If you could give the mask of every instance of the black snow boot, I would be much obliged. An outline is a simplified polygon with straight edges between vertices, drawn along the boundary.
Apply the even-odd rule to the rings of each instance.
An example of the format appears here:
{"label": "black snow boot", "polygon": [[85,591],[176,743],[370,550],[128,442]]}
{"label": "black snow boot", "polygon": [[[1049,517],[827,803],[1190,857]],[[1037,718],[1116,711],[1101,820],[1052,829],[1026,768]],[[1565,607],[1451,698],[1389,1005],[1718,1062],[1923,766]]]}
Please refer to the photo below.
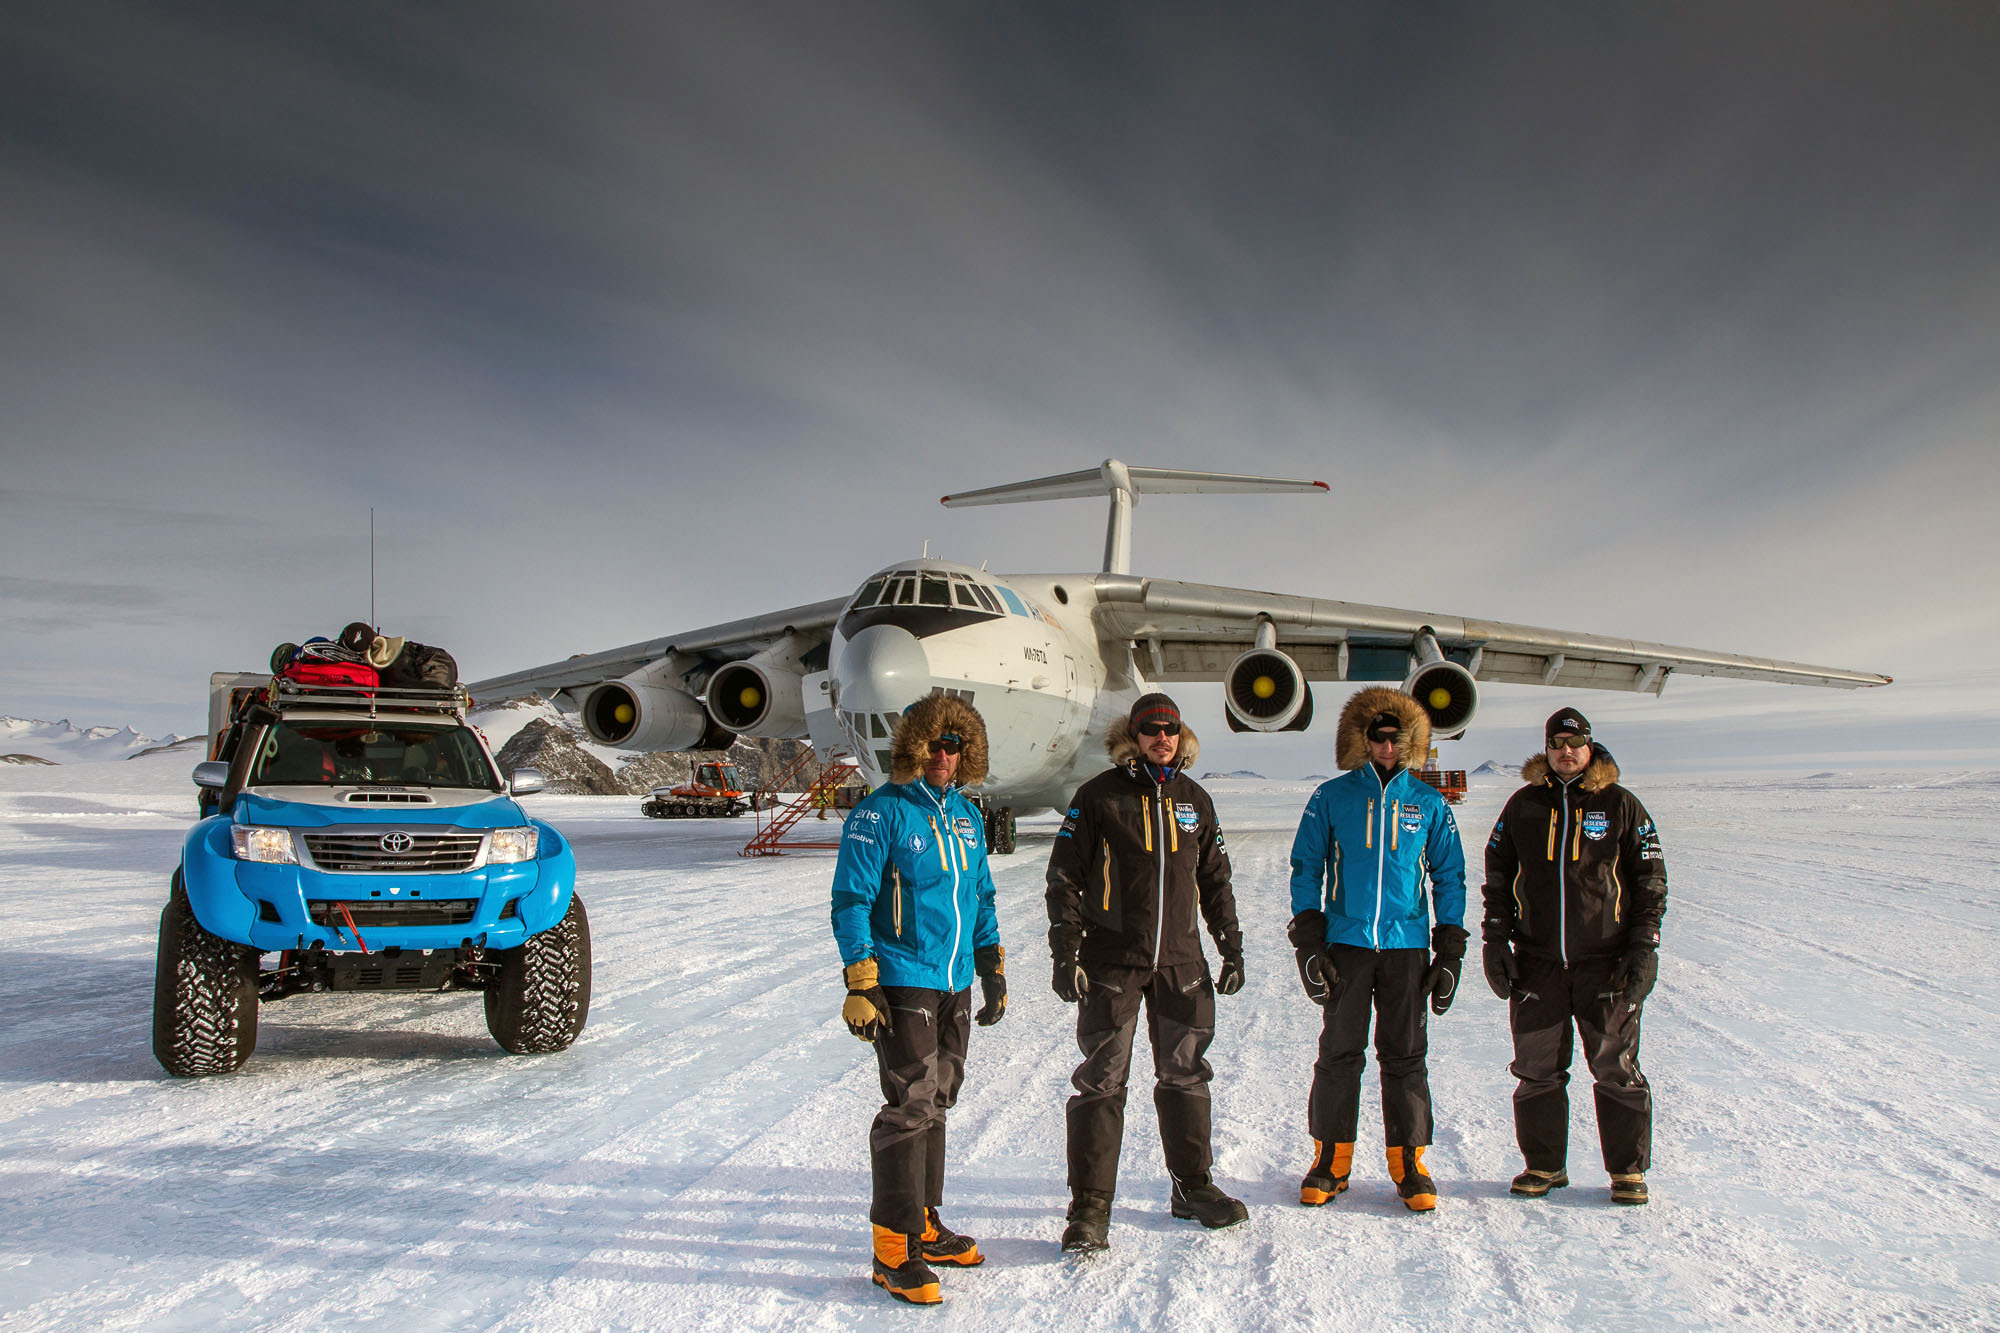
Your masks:
{"label": "black snow boot", "polygon": [[1565,1170],[1546,1171],[1529,1168],[1515,1177],[1510,1186],[1510,1193],[1525,1197],[1543,1197],[1553,1189],[1566,1187],[1570,1182]]}
{"label": "black snow boot", "polygon": [[1645,1205],[1649,1199],[1648,1189],[1641,1173],[1629,1173],[1612,1176],[1610,1191],[1613,1202],[1625,1205]]}
{"label": "black snow boot", "polygon": [[943,1223],[936,1209],[926,1207],[926,1228],[919,1239],[923,1258],[928,1262],[970,1267],[984,1263],[975,1239],[954,1231]]}
{"label": "black snow boot", "polygon": [[1247,1220],[1247,1209],[1241,1201],[1229,1196],[1213,1183],[1209,1176],[1205,1174],[1199,1178],[1184,1182],[1176,1176],[1173,1180],[1170,1208],[1173,1218],[1198,1220],[1205,1228],[1216,1229],[1234,1226]]}
{"label": "black snow boot", "polygon": [[1108,1228],[1112,1195],[1103,1192],[1080,1190],[1075,1192],[1067,1213],[1068,1225],[1063,1233],[1061,1248],[1067,1252],[1086,1254],[1108,1249]]}

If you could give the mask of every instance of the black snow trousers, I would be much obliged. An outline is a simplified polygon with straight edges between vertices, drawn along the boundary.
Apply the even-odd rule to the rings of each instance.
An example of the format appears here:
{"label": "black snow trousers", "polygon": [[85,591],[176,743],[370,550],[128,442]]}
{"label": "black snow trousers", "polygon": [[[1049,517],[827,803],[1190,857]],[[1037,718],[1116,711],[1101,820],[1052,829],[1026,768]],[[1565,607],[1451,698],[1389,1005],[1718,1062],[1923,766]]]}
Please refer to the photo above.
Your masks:
{"label": "black snow trousers", "polygon": [[1607,993],[1615,960],[1587,960],[1567,968],[1555,960],[1519,956],[1520,977],[1509,1007],[1515,1058],[1509,1069],[1519,1080],[1513,1099],[1518,1143],[1528,1168],[1543,1171],[1565,1170],[1570,1107],[1566,1091],[1576,1035],[1581,1036],[1586,1062],[1594,1080],[1595,1105],[1604,1164],[1609,1174],[1642,1173],[1650,1166],[1652,1103],[1650,1087],[1638,1065],[1642,1006],[1629,1007]]}
{"label": "black snow trousers", "polygon": [[1090,988],[1079,1000],[1077,1039],[1083,1058],[1071,1078],[1077,1093],[1067,1101],[1068,1178],[1071,1190],[1114,1193],[1123,1133],[1128,1070],[1141,1006],[1145,1007],[1156,1077],[1154,1097],[1167,1169],[1184,1181],[1206,1180],[1211,1166],[1211,1067],[1204,1058],[1215,1029],[1215,992],[1204,961],[1149,970],[1093,966],[1088,969]]}
{"label": "black snow trousers", "polygon": [[1433,1117],[1427,1074],[1427,998],[1421,983],[1430,963],[1428,951],[1420,948],[1377,950],[1342,944],[1328,945],[1338,976],[1337,987],[1324,1008],[1323,1029],[1309,1098],[1308,1119],[1310,1134],[1323,1143],[1352,1143],[1357,1135],[1361,1080],[1372,1012],[1374,1020],[1374,1045],[1379,1066],[1385,1139],[1387,1146],[1427,1146],[1432,1143]]}
{"label": "black snow trousers", "polygon": [[946,1115],[957,1099],[962,1080],[970,1026],[970,990],[951,991],[884,986],[894,1026],[875,1040],[884,1105],[873,1122],[870,1133],[873,1185],[870,1222],[908,1235],[922,1234],[926,1227],[925,1208],[942,1204],[946,1137]]}

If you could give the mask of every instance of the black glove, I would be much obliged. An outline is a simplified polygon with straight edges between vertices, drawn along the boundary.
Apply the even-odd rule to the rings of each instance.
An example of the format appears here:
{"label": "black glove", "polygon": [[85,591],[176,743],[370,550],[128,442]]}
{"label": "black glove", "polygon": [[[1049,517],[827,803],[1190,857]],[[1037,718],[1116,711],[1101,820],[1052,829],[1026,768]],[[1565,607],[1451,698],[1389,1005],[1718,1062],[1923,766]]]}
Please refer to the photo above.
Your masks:
{"label": "black glove", "polygon": [[974,1016],[975,1022],[982,1027],[995,1025],[1004,1015],[1007,1001],[1007,989],[1004,974],[1005,949],[1000,944],[974,949],[975,968],[981,983],[984,1005]]}
{"label": "black glove", "polygon": [[893,1031],[893,1024],[885,994],[879,983],[878,963],[871,956],[847,966],[842,972],[847,989],[847,997],[842,1006],[842,1017],[853,1034],[860,1039],[872,1043],[880,1035]]}
{"label": "black glove", "polygon": [[1648,938],[1633,937],[1629,942],[1612,976],[1611,990],[1619,1003],[1636,1008],[1650,993],[1656,983],[1658,967],[1658,937],[1654,935]]}
{"label": "black glove", "polygon": [[1214,981],[1214,988],[1218,994],[1227,996],[1236,994],[1241,990],[1245,978],[1242,953],[1242,940],[1240,932],[1233,931],[1217,942],[1222,961]]}
{"label": "black glove", "polygon": [[1338,981],[1338,975],[1326,943],[1327,920],[1324,913],[1317,909],[1307,909],[1294,916],[1288,930],[1288,937],[1294,948],[1303,986],[1308,997],[1316,1004],[1326,1005]]}
{"label": "black glove", "polygon": [[1505,1001],[1512,997],[1519,977],[1519,969],[1510,943],[1504,940],[1489,940],[1483,945],[1482,964],[1485,976],[1494,994]]}
{"label": "black glove", "polygon": [[1440,1017],[1448,1010],[1455,996],[1469,933],[1460,927],[1438,923],[1432,931],[1432,963],[1424,978],[1424,989],[1429,992],[1432,1012]]}
{"label": "black glove", "polygon": [[1089,981],[1078,961],[1082,933],[1073,926],[1057,925],[1051,927],[1049,936],[1053,959],[1053,973],[1052,986],[1056,994],[1066,1003],[1076,1003],[1089,989]]}

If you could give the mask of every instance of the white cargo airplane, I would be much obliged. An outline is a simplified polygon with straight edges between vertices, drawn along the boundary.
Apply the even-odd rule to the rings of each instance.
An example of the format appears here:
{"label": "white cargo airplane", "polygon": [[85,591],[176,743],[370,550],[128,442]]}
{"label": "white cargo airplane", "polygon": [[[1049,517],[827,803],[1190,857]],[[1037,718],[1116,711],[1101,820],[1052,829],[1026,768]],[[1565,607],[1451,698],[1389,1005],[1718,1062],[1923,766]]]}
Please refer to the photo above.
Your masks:
{"label": "white cargo airplane", "polygon": [[989,728],[990,774],[981,792],[995,850],[1011,850],[1013,809],[1060,808],[1079,784],[1105,764],[1100,737],[1143,691],[1179,681],[1221,682],[1229,728],[1265,732],[1304,730],[1313,718],[1312,682],[1395,681],[1427,707],[1439,737],[1461,735],[1476,711],[1476,680],[1659,693],[1672,672],[1848,688],[1888,684],[1887,676],[1452,616],[1135,576],[1129,569],[1131,508],[1142,493],[1329,492],[1325,483],[1133,466],[1109,459],[1100,468],[943,497],[947,507],[1109,495],[1110,513],[1103,568],[1099,573],[1003,575],[929,557],[901,562],[873,574],[848,596],[586,655],[473,683],[474,695],[490,699],[540,692],[566,711],[579,711],[588,734],[603,744],[639,751],[721,748],[734,736],[809,738],[820,753],[851,753],[872,786],[887,780],[892,729],[904,708],[935,690],[960,695],[977,706]]}

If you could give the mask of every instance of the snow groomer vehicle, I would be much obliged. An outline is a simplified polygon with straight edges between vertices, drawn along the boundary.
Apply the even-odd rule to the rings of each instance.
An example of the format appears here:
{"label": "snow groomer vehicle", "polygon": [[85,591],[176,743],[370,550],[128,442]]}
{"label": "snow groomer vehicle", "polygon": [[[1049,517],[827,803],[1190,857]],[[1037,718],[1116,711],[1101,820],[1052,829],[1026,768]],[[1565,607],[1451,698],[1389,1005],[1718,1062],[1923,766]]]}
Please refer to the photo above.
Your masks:
{"label": "snow groomer vehicle", "polygon": [[278,675],[219,673],[211,679],[211,757],[194,770],[205,816],[189,832],[160,920],[154,1005],[153,1052],[169,1074],[191,1077],[236,1071],[255,1050],[259,1005],[307,991],[482,991],[488,1028],[503,1049],[516,1054],[559,1052],[579,1037],[587,1018],[591,980],[590,934],[570,847],[555,827],[527,816],[514,798],[542,788],[542,776],[525,767],[503,780],[483,737],[465,720],[469,701],[463,686],[369,684],[368,672],[299,672],[289,664]]}

